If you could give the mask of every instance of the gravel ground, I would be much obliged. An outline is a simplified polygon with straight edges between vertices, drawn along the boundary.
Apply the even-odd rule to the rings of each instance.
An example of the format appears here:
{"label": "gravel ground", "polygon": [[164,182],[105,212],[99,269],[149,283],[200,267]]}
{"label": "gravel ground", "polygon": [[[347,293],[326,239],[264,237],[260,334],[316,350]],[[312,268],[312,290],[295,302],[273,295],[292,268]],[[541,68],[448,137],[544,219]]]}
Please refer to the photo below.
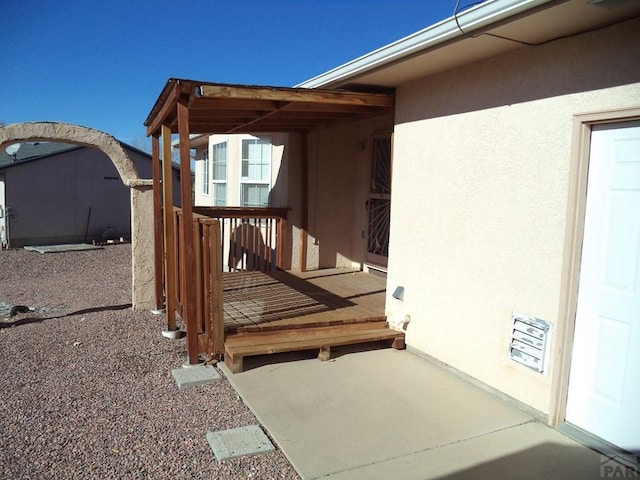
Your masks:
{"label": "gravel ground", "polygon": [[160,335],[165,317],[131,310],[130,272],[131,250],[129,245],[114,245],[95,251],[42,254],[20,250],[0,251],[0,302],[33,307],[31,311],[0,320],[0,361],[2,366],[0,396],[0,479],[247,479],[294,479],[299,478],[280,450],[261,455],[217,462],[206,440],[205,433],[259,423],[227,381],[178,391],[170,370],[180,367],[186,358],[185,340],[168,340]]}

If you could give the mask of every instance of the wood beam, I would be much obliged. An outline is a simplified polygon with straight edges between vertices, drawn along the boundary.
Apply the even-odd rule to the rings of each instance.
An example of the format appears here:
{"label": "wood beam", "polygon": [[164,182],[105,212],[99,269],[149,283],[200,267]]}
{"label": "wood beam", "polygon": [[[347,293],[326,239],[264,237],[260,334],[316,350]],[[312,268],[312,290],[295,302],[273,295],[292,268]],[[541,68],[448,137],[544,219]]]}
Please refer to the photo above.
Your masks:
{"label": "wood beam", "polygon": [[157,113],[155,114],[147,128],[147,135],[151,135],[155,134],[165,126],[169,124],[167,120],[171,111],[175,108],[175,104],[180,95],[180,88],[178,83],[174,83],[170,93]]}
{"label": "wood beam", "polygon": [[334,91],[315,89],[306,89],[255,87],[248,87],[225,85],[202,85],[199,89],[199,95],[203,98],[255,99],[276,101],[334,104],[365,105],[387,107],[394,107],[394,96],[387,94],[378,94],[341,91]]}
{"label": "wood beam", "polygon": [[162,186],[163,208],[164,242],[164,268],[165,302],[167,325],[167,330],[171,332],[176,331],[175,302],[176,298],[175,271],[176,260],[175,255],[175,242],[173,224],[173,184],[171,140],[171,131],[169,127],[163,125],[161,129],[162,133]]}
{"label": "wood beam", "polygon": [[238,125],[230,130],[229,133],[233,133],[238,130],[242,129],[246,129],[252,125],[267,119],[271,116],[277,114],[281,109],[286,108],[286,104],[276,109],[265,113],[260,116],[242,124]]}
{"label": "wood beam", "polygon": [[181,205],[183,216],[182,229],[183,249],[183,258],[181,272],[181,283],[184,287],[185,298],[182,299],[183,309],[183,320],[186,324],[187,334],[187,352],[189,364],[194,365],[199,363],[199,333],[195,308],[196,304],[196,271],[193,226],[193,209],[189,135],[189,112],[186,99],[182,98],[176,103],[177,109],[179,142],[181,183]]}
{"label": "wood beam", "polygon": [[220,110],[242,110],[246,111],[257,110],[271,110],[278,107],[278,103],[274,101],[254,98],[250,99],[236,99],[208,97],[195,97],[191,100],[190,111],[209,110],[209,109]]}

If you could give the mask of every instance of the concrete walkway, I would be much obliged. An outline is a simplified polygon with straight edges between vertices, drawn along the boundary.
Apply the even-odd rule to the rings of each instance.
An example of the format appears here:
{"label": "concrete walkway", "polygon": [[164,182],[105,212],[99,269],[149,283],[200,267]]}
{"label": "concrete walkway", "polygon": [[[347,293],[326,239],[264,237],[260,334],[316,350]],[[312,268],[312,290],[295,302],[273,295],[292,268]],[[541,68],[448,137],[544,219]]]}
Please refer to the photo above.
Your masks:
{"label": "concrete walkway", "polygon": [[245,402],[252,410],[303,479],[471,479],[600,479],[600,455],[485,392],[410,352],[382,349],[353,353],[335,350],[336,359],[325,363],[302,353],[297,357],[278,355],[247,358],[245,372],[233,375],[222,365],[223,371]]}

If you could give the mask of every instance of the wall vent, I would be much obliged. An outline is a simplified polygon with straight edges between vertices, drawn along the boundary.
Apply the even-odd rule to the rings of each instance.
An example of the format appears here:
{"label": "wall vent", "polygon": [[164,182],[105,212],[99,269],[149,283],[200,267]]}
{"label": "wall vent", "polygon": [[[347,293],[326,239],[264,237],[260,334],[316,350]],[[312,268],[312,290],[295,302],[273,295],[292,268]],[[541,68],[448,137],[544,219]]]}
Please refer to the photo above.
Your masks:
{"label": "wall vent", "polygon": [[551,324],[543,320],[516,312],[512,313],[512,332],[509,353],[511,359],[532,369],[541,373],[545,371],[547,366],[548,352]]}

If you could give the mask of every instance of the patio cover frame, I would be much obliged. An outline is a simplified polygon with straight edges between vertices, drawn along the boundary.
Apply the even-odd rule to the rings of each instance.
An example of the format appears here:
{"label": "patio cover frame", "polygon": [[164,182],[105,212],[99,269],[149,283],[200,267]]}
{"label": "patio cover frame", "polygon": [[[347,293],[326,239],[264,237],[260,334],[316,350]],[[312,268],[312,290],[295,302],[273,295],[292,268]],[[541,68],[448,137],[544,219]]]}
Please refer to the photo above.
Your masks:
{"label": "patio cover frame", "polygon": [[[235,85],[169,78],[144,123],[152,140],[153,179],[154,187],[154,241],[155,291],[157,308],[166,307],[169,330],[176,330],[173,297],[175,292],[166,291],[166,301],[163,294],[162,271],[169,277],[175,273],[168,270],[173,268],[163,254],[163,247],[167,255],[173,252],[171,162],[161,162],[165,181],[161,181],[159,137],[162,137],[162,158],[171,159],[171,135],[177,133],[179,142],[181,205],[185,219],[193,218],[193,208],[189,140],[191,134],[220,134],[294,132],[303,133],[301,153],[303,189],[300,226],[303,256],[306,256],[306,234],[308,227],[308,163],[306,137],[305,133],[341,124],[383,116],[394,116],[395,96],[393,92],[374,93],[341,90]],[[184,227],[191,224],[185,221],[181,233],[185,247],[180,278],[185,286],[185,306],[182,317],[187,329],[187,351],[189,364],[197,364],[199,360],[197,333],[188,335],[196,329],[195,307],[196,279],[186,272],[196,272],[193,229]],[[214,332],[215,352],[223,352],[224,332]]]}

